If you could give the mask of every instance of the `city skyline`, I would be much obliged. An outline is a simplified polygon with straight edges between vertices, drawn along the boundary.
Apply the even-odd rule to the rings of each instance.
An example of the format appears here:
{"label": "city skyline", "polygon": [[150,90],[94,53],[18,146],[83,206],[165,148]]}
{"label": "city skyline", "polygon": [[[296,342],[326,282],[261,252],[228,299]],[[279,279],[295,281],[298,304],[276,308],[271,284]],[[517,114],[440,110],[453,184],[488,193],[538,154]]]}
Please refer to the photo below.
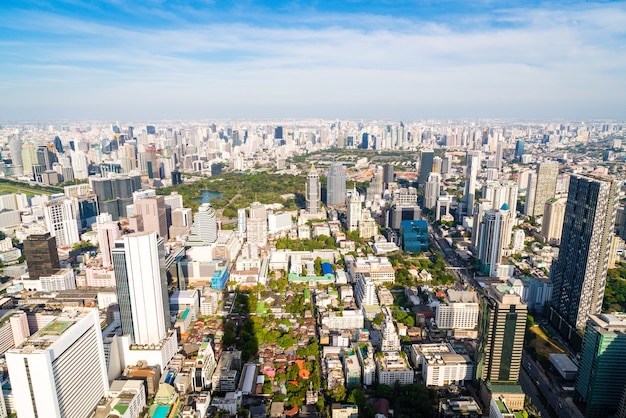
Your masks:
{"label": "city skyline", "polygon": [[3,20],[0,24],[0,56],[4,64],[0,72],[0,113],[7,119],[23,120],[80,119],[247,118],[385,118],[406,119],[441,118],[617,118],[624,115],[619,93],[626,89],[623,48],[626,24],[626,9],[623,3],[510,3],[506,8],[485,2],[470,5],[460,2],[331,3],[319,2],[312,6],[289,2],[251,2],[244,4],[155,4],[151,7],[123,2],[52,2],[2,4]]}

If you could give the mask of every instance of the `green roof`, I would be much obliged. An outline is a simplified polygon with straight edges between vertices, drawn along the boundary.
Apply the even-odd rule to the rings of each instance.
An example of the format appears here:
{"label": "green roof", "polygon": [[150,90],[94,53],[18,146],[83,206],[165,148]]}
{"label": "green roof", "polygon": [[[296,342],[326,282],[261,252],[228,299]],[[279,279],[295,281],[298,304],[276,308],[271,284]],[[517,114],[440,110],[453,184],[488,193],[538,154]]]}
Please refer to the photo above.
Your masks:
{"label": "green roof", "polygon": [[123,415],[126,411],[128,409],[128,405],[116,405],[115,404],[114,409],[121,413]]}

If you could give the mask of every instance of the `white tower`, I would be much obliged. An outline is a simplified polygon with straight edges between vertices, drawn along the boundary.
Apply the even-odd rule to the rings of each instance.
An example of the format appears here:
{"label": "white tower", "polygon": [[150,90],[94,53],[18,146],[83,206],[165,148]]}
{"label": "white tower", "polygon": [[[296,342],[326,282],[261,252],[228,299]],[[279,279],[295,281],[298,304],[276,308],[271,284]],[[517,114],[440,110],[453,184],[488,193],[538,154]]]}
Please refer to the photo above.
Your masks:
{"label": "white tower", "polygon": [[89,416],[101,399],[107,395],[108,383],[100,323],[97,309],[83,308],[65,309],[57,318],[30,337],[18,347],[7,351],[6,357],[17,414],[20,418],[48,417],[53,418],[81,418]]}
{"label": "white tower", "polygon": [[115,273],[117,293],[123,333],[131,336],[131,341],[136,344],[158,344],[166,335],[167,330],[171,327],[170,320],[169,301],[166,276],[164,267],[163,238],[158,238],[156,232],[144,232],[125,235],[119,240],[115,242],[115,247],[112,252],[112,257]]}
{"label": "white tower", "polygon": [[45,222],[51,236],[55,237],[58,246],[72,246],[80,241],[78,230],[78,222],[75,210],[71,200],[67,198],[63,197],[54,199],[44,204],[44,210]]}

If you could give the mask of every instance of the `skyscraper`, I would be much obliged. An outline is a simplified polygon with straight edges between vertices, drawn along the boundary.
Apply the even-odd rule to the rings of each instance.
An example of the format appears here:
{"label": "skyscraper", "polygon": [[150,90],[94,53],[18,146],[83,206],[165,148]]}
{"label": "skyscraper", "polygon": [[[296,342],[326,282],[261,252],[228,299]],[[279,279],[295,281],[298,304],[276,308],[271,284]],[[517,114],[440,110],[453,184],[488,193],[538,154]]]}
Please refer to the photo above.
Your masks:
{"label": "skyscraper", "polygon": [[485,295],[480,302],[478,354],[477,363],[477,379],[484,381],[516,382],[519,376],[527,316],[527,306],[521,302],[520,297],[508,286],[501,285],[488,287]]}
{"label": "skyscraper", "polygon": [[102,256],[102,264],[104,267],[108,267],[112,265],[112,260],[111,255],[115,242],[122,234],[119,223],[112,221],[111,215],[104,213],[96,217],[99,248]]}
{"label": "skyscraper", "polygon": [[586,417],[593,418],[602,418],[613,415],[618,407],[626,382],[626,357],[624,353],[626,349],[626,315],[622,314],[614,314],[590,315],[586,325],[579,364],[579,371],[575,385],[576,394],[586,402]]}
{"label": "skyscraper", "polygon": [[437,201],[438,197],[439,199],[441,178],[439,172],[431,172],[429,175],[428,180],[425,186],[424,197],[424,207],[431,210],[436,206]]}
{"label": "skyscraper", "polygon": [[355,188],[346,196],[347,216],[346,220],[347,224],[347,229],[350,231],[354,231],[358,229],[358,224],[361,219],[362,213],[362,207],[363,199]]}
{"label": "skyscraper", "polygon": [[473,216],[476,188],[476,181],[480,166],[480,151],[467,151],[467,164],[465,180],[465,189],[462,202],[462,209],[458,212],[462,216]]}
{"label": "skyscraper", "polygon": [[420,154],[420,169],[418,181],[419,185],[421,186],[425,185],[429,175],[432,171],[433,166],[434,152],[431,150],[422,150]]}
{"label": "skyscraper", "polygon": [[30,280],[37,280],[42,276],[46,276],[54,273],[60,269],[60,263],[55,239],[49,232],[44,234],[32,234],[24,240],[24,254],[28,267]]}
{"label": "skyscraper", "polygon": [[143,223],[143,231],[156,232],[167,241],[169,234],[167,220],[167,214],[163,195],[138,199],[134,202],[135,215],[141,215]]}
{"label": "skyscraper", "polygon": [[485,273],[487,273],[491,276],[495,276],[501,259],[503,247],[508,246],[510,241],[511,227],[511,220],[508,205],[504,204],[500,210],[486,210],[480,223],[477,241],[478,251],[478,257]]}
{"label": "skyscraper", "polygon": [[29,338],[18,347],[10,350],[5,354],[17,413],[20,418],[50,417],[55,418],[81,418],[89,416],[101,399],[107,395],[108,383],[100,323],[97,309],[83,308],[74,308],[65,310],[54,320]]}
{"label": "skyscraper", "polygon": [[217,227],[216,214],[214,209],[210,203],[202,203],[194,217],[194,222],[189,239],[190,245],[206,245],[215,242],[217,239]]}
{"label": "skyscraper", "polygon": [[321,187],[319,175],[314,165],[312,165],[310,170],[307,176],[306,185],[306,212],[310,214],[318,214],[320,211]]}
{"label": "skyscraper", "polygon": [[135,344],[158,344],[165,336],[171,326],[170,319],[168,290],[164,264],[163,238],[158,238],[156,232],[144,232],[125,235],[119,240],[115,242],[115,247],[112,251],[112,257],[123,333],[131,336],[131,342]]}
{"label": "skyscraper", "polygon": [[61,198],[56,198],[44,204],[44,213],[46,226],[50,232],[51,236],[56,238],[57,245],[62,246],[72,246],[80,241],[78,230],[78,221],[76,211],[72,202],[70,199],[63,197]]}
{"label": "skyscraper", "polygon": [[539,164],[535,173],[532,174],[527,195],[525,214],[531,216],[537,217],[543,215],[545,202],[555,196],[558,172],[559,167],[557,162],[545,162]]}
{"label": "skyscraper", "polygon": [[617,182],[614,178],[592,175],[571,175],[568,195],[565,211],[561,244],[558,259],[552,265],[551,276],[553,287],[551,306],[551,318],[559,327],[562,333],[566,332],[566,327],[578,329],[584,328],[588,315],[600,313],[605,288],[610,246],[618,201]]}
{"label": "skyscraper", "polygon": [[327,180],[327,206],[339,206],[345,204],[346,188],[346,176],[343,164],[339,162],[333,162],[329,169]]}
{"label": "skyscraper", "polygon": [[565,211],[565,202],[554,198],[553,198],[546,201],[544,211],[544,217],[542,222],[541,233],[547,243],[559,245],[560,244],[563,226]]}

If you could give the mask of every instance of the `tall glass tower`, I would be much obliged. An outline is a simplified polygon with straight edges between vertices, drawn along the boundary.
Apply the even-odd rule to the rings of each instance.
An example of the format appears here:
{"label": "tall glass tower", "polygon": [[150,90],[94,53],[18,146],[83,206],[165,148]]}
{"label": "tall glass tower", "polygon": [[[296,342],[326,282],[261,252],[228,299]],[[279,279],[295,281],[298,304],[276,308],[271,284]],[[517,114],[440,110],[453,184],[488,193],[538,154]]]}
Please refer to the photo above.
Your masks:
{"label": "tall glass tower", "polygon": [[345,204],[346,192],[346,176],[343,164],[339,162],[333,162],[330,167],[327,179],[327,206],[343,205]]}

